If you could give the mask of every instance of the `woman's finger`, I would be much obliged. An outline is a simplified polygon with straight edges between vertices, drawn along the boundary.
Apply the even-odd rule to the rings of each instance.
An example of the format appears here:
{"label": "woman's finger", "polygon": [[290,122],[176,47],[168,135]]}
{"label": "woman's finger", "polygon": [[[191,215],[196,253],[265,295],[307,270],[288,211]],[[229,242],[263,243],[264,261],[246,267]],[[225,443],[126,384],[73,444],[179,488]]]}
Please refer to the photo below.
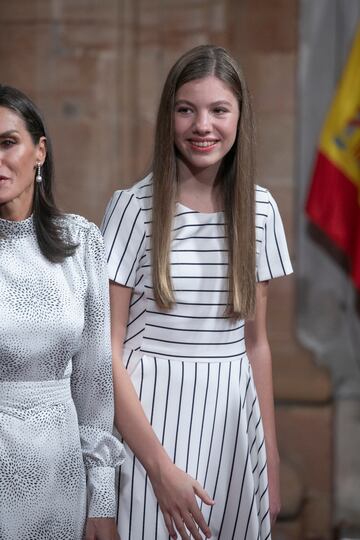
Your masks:
{"label": "woman's finger", "polygon": [[202,487],[197,481],[194,481],[194,491],[197,496],[206,504],[209,505],[213,505],[215,502]]}
{"label": "woman's finger", "polygon": [[175,540],[177,539],[177,535],[174,527],[173,522],[169,514],[163,511],[163,515],[166,527],[167,527],[168,531],[170,536]]}
{"label": "woman's finger", "polygon": [[194,540],[203,540],[203,538],[200,534],[197,526],[194,520],[192,515],[189,513],[183,515],[183,521],[191,535]]}
{"label": "woman's finger", "polygon": [[274,526],[276,522],[279,512],[278,511],[276,512],[272,512],[270,516],[271,520],[271,526]]}
{"label": "woman's finger", "polygon": [[95,533],[91,530],[86,529],[85,536],[84,535],[84,540],[96,540]]}
{"label": "woman's finger", "polygon": [[200,510],[197,504],[195,502],[194,504],[191,508],[191,514],[193,519],[197,525],[201,530],[207,538],[211,538],[211,531],[206,522],[203,515]]}
{"label": "woman's finger", "polygon": [[[191,506],[190,511],[192,516],[196,523],[200,528],[207,538],[211,538],[211,531],[206,522],[203,515],[200,510],[195,499]],[[197,495],[207,504],[212,505],[215,503],[196,481],[194,485],[194,490]]]}
{"label": "woman's finger", "polygon": [[174,514],[173,517],[177,530],[180,535],[182,540],[190,540],[190,537],[185,527],[184,521],[183,521],[182,517],[178,514]]}

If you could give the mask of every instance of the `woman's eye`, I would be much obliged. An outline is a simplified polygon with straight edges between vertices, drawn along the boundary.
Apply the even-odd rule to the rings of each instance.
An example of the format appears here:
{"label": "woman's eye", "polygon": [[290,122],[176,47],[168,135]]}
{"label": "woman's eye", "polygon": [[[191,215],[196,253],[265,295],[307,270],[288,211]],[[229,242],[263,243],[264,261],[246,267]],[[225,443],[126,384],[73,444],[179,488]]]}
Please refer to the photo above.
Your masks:
{"label": "woman's eye", "polygon": [[192,109],[190,107],[182,106],[177,108],[177,112],[183,114],[188,114],[192,112]]}
{"label": "woman's eye", "polygon": [[2,147],[6,148],[10,147],[15,144],[15,141],[10,139],[5,139],[0,143]]}
{"label": "woman's eye", "polygon": [[228,112],[228,110],[222,107],[216,107],[214,110],[215,114],[223,114],[227,112]]}

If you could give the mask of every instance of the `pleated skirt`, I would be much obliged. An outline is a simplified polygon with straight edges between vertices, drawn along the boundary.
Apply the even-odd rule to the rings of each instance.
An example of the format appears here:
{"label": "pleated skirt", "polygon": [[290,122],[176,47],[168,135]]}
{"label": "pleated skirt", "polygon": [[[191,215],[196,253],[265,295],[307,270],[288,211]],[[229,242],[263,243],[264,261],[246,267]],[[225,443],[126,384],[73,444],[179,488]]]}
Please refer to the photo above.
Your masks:
{"label": "pleated skirt", "polygon": [[[265,443],[258,401],[250,366],[246,355],[230,361],[194,362],[147,356],[137,357],[130,353],[126,364],[143,407],[159,439],[176,465],[198,480],[215,502],[213,508],[199,502],[204,516],[211,530],[213,540],[267,540],[271,539]],[[119,472],[117,491],[118,495],[118,529],[122,540],[169,540],[169,535],[146,472],[130,449],[126,447],[128,458]]]}

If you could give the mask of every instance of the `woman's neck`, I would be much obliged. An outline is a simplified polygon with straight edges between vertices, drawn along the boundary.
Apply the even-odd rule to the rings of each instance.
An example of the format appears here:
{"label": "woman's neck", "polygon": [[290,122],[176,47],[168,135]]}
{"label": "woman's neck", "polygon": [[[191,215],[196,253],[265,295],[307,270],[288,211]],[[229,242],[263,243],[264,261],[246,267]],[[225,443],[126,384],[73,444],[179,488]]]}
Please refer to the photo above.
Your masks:
{"label": "woman's neck", "polygon": [[26,219],[31,216],[33,208],[32,207],[32,203],[26,204],[22,201],[14,200],[12,202],[0,204],[0,218],[11,221],[22,221]]}
{"label": "woman's neck", "polygon": [[187,164],[178,159],[178,187],[177,200],[186,206],[200,212],[216,212],[223,209],[222,198],[218,187],[215,182],[218,169],[218,165],[199,170],[192,170]]}

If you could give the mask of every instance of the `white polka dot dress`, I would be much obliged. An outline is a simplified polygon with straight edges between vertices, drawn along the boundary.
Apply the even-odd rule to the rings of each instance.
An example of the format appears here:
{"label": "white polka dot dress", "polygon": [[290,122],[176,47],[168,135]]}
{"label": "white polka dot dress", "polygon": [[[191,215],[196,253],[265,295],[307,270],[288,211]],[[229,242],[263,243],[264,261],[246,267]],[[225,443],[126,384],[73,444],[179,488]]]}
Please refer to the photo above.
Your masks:
{"label": "white polka dot dress", "polygon": [[104,517],[115,515],[115,466],[123,461],[123,446],[112,434],[113,406],[108,295],[108,284],[102,239],[98,228],[79,216],[67,216],[65,224],[71,239],[79,245],[74,255],[57,264],[49,262],[39,250],[32,217],[20,222],[0,220],[0,517],[0,540],[82,540],[86,515]]}
{"label": "white polka dot dress", "polygon": [[[159,439],[175,463],[199,481],[216,503],[212,508],[205,505],[200,506],[216,540],[265,540],[270,538],[265,442],[258,401],[244,341],[244,322],[231,320],[224,313],[228,296],[228,260],[223,213],[199,213],[177,203],[173,224],[171,251],[171,275],[176,302],[170,311],[160,309],[154,301],[151,272],[151,244],[152,182],[149,176],[130,189],[115,192],[107,208],[102,227],[107,255],[110,279],[133,289],[123,358],[143,407]],[[168,540],[169,536],[150,483],[142,466],[128,448],[129,459],[121,468],[118,486],[118,527],[122,540]],[[292,272],[282,224],[275,202],[267,190],[256,188],[257,280],[265,280]]]}

